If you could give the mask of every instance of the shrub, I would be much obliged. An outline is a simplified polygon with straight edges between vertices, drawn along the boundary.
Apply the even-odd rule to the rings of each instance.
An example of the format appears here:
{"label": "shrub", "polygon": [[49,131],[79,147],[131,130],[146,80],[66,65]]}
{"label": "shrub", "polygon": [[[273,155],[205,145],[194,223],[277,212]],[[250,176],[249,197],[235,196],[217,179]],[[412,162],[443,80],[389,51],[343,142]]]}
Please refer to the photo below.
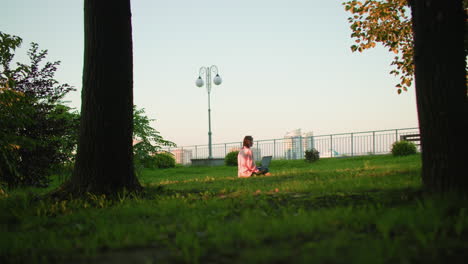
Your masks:
{"label": "shrub", "polygon": [[238,165],[237,158],[239,151],[231,151],[233,152],[229,152],[225,157],[225,165],[228,166],[236,166]]}
{"label": "shrub", "polygon": [[46,187],[50,181],[49,176],[54,168],[73,159],[73,153],[75,149],[79,124],[79,115],[67,106],[63,105],[62,99],[71,91],[75,90],[72,86],[65,84],[60,84],[54,77],[60,62],[43,62],[47,55],[47,50],[39,50],[38,44],[32,42],[28,54],[30,64],[17,63],[15,67],[11,65],[15,50],[22,42],[21,38],[0,32],[0,150],[0,181],[12,188],[21,185]]}
{"label": "shrub", "polygon": [[319,153],[315,148],[311,148],[313,149],[307,150],[305,152],[305,161],[309,162],[313,162],[319,160]]}
{"label": "shrub", "polygon": [[416,146],[414,143],[407,141],[403,140],[401,141],[397,141],[393,143],[391,153],[395,156],[405,156],[413,154],[416,154],[417,150]]}
{"label": "shrub", "polygon": [[154,167],[162,169],[163,168],[174,168],[176,164],[176,162],[173,154],[172,154],[168,152],[162,152],[154,155],[153,159],[154,161]]}

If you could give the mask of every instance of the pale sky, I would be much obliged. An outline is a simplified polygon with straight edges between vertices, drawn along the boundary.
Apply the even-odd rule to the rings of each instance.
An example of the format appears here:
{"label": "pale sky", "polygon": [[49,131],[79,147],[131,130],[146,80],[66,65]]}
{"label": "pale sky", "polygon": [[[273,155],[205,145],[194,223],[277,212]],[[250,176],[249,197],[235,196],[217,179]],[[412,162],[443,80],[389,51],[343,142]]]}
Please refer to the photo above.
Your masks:
{"label": "pale sky", "polygon": [[[132,0],[134,69],[134,103],[140,108],[145,108],[148,117],[157,120],[151,124],[165,138],[181,146],[208,144],[208,97],[205,87],[199,88],[194,85],[200,66],[217,65],[223,82],[220,86],[213,85],[211,99],[213,143],[238,142],[246,135],[252,135],[256,140],[281,138],[289,131],[299,128],[304,132],[311,131],[316,135],[414,127],[418,127],[414,88],[398,96],[394,86],[399,80],[390,74],[393,55],[381,46],[363,53],[352,53],[350,47],[353,43],[347,19],[349,15],[338,0],[232,0],[174,0],[168,1]],[[1,0],[0,31],[22,37],[23,45],[16,53],[16,61],[26,62],[26,52],[32,42],[49,51],[48,61],[62,61],[55,78],[60,82],[74,86],[78,90],[66,96],[70,106],[80,109],[83,59],[83,0]]]}

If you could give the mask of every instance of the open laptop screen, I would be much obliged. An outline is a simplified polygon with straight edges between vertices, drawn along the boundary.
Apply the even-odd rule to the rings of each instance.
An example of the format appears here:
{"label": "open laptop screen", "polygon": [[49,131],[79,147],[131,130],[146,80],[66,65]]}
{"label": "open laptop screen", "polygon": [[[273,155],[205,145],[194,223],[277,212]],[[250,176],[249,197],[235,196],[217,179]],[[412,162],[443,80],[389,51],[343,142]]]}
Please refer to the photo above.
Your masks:
{"label": "open laptop screen", "polygon": [[268,168],[272,159],[272,156],[264,156],[262,159],[261,163],[261,167],[264,168]]}

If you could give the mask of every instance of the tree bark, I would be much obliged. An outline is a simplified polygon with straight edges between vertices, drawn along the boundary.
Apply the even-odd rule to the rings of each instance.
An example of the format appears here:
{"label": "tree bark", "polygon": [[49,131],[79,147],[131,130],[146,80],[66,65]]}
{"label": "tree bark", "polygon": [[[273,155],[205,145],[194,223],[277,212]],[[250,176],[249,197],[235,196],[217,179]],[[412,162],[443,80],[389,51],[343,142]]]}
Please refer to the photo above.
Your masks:
{"label": "tree bark", "polygon": [[462,0],[410,0],[413,20],[416,96],[422,148],[422,178],[425,189],[432,192],[446,193],[453,192],[466,192],[468,188],[468,161],[466,152],[468,151],[468,105],[466,79],[464,42],[465,24],[465,18]]}
{"label": "tree bark", "polygon": [[142,188],[134,174],[132,143],[133,119],[133,71],[131,15],[130,0],[84,0],[85,42],[83,79],[80,134],[74,171],[70,181],[66,184],[70,193],[81,194],[88,192],[97,193],[114,193],[125,189],[131,191]]}

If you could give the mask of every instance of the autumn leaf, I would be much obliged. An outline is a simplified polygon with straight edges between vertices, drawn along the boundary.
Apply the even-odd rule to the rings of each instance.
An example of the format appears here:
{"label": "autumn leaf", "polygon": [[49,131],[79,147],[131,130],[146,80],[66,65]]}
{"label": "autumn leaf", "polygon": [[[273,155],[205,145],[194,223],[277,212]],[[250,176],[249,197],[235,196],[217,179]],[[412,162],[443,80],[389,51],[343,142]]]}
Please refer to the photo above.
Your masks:
{"label": "autumn leaf", "polygon": [[397,77],[401,76],[404,81],[396,86],[401,94],[402,87],[405,92],[411,86],[414,72],[413,59],[413,39],[412,28],[406,0],[367,0],[363,2],[353,0],[343,3],[346,11],[352,14],[348,19],[352,33],[351,36],[359,46],[351,45],[351,52],[360,51],[376,47],[376,41],[395,54],[401,54],[401,58],[396,55],[390,65],[397,68],[390,73]]}

